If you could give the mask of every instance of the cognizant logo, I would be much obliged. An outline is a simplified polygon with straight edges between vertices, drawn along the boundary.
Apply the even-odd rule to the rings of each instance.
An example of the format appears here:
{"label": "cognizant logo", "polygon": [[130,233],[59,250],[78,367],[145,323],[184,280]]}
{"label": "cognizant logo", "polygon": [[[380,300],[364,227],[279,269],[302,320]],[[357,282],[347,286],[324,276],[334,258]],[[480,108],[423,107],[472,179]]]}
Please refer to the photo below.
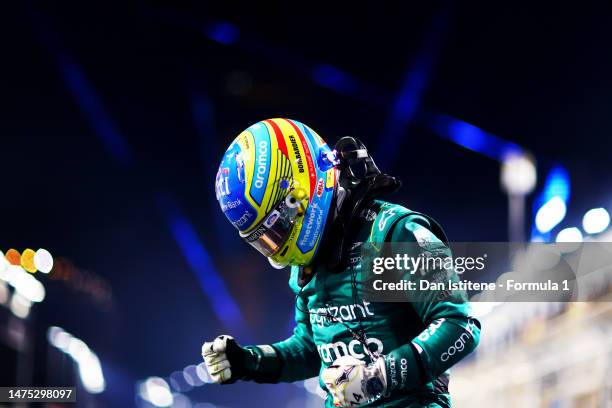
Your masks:
{"label": "cognizant logo", "polygon": [[338,322],[348,322],[358,320],[364,318],[366,319],[370,316],[376,316],[369,308],[370,302],[362,301],[362,304],[354,304],[338,306],[329,306],[309,309],[310,319],[311,325],[321,327],[329,326]]}
{"label": "cognizant logo", "polygon": [[396,358],[393,354],[388,355],[389,369],[389,377],[391,384],[391,389],[397,388],[398,386],[405,387],[407,383],[408,377],[408,362],[406,358],[401,358],[399,364],[400,371],[399,372],[399,380],[398,378],[398,374]]}
{"label": "cognizant logo", "polygon": [[465,348],[466,343],[472,338],[468,332],[463,332],[459,337],[441,356],[441,361],[446,362],[454,355],[458,352],[462,352]]}
{"label": "cognizant logo", "polygon": [[[354,339],[347,343],[340,341],[332,343],[317,345],[317,349],[322,360],[327,363],[332,363],[337,359],[343,356],[349,355],[355,358],[362,360],[366,357],[362,344],[358,340]],[[369,350],[373,353],[383,354],[383,342],[377,338],[369,337],[366,342]]]}

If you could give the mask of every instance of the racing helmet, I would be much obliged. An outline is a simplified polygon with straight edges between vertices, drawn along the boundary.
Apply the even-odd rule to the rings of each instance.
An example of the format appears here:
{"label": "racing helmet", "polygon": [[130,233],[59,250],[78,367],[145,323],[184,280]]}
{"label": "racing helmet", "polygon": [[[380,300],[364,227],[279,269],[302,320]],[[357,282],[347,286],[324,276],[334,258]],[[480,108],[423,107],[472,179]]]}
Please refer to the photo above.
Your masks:
{"label": "racing helmet", "polygon": [[261,121],[247,128],[231,143],[224,155],[218,170],[215,183],[216,197],[225,215],[238,231],[241,238],[267,257],[273,266],[280,268],[290,265],[308,265],[313,259],[320,245],[331,205],[338,176],[336,155],[313,129],[295,120],[276,118]]}

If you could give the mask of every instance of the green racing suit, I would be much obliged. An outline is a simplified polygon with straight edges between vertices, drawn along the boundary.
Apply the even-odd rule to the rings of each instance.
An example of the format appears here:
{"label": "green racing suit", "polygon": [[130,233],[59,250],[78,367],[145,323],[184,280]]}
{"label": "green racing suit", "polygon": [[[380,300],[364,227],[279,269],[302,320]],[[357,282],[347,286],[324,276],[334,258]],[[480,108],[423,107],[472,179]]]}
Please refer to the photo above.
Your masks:
{"label": "green racing suit", "polygon": [[[397,205],[376,200],[362,218],[350,258],[350,265],[344,272],[332,272],[321,266],[316,267],[311,280],[300,287],[298,267],[292,267],[289,284],[296,296],[294,335],[285,340],[265,347],[266,352],[259,352],[263,359],[274,360],[265,362],[262,367],[276,367],[274,380],[264,382],[290,382],[312,378],[342,355],[349,355],[370,363],[370,357],[364,351],[363,340],[355,338],[354,333],[365,332],[365,341],[370,351],[385,357],[387,377],[387,391],[382,398],[367,405],[375,407],[451,407],[448,390],[449,368],[468,354],[478,345],[481,324],[469,314],[469,303],[465,301],[429,301],[425,295],[423,301],[398,303],[371,303],[363,300],[359,277],[352,276],[351,267],[359,275],[362,264],[360,246],[365,242],[417,242],[415,230],[421,238],[424,231],[429,234],[428,242],[435,241],[447,249],[441,228],[430,218]],[[332,407],[332,396],[328,393],[325,407]],[[320,381],[321,386],[325,391],[325,385]]]}

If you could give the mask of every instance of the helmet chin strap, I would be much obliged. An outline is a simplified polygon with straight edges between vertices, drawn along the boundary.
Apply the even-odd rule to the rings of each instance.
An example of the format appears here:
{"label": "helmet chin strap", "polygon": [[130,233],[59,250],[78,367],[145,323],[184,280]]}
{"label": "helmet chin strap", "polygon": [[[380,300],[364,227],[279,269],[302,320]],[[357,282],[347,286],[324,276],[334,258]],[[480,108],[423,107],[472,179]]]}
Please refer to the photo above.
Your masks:
{"label": "helmet chin strap", "polygon": [[401,186],[401,182],[396,178],[383,173],[379,170],[364,144],[359,139],[348,136],[340,139],[336,144],[334,148],[338,162],[339,176],[330,215],[330,222],[324,234],[326,241],[326,248],[321,253],[318,262],[323,263],[331,270],[341,270],[346,267],[347,257],[352,242],[352,238],[356,232],[354,228],[356,219],[362,210],[375,199],[381,196],[397,191]]}

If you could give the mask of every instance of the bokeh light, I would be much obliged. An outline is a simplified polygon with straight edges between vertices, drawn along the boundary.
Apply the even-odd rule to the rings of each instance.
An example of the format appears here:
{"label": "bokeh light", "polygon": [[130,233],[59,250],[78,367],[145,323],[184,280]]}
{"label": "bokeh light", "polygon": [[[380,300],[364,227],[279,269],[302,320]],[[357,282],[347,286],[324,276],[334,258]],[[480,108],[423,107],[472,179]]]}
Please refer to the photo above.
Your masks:
{"label": "bokeh light", "polygon": [[142,383],[139,388],[139,396],[146,401],[157,407],[170,407],[173,403],[173,396],[166,381],[159,377],[150,377]]}
{"label": "bokeh light", "polygon": [[575,227],[569,227],[571,228],[566,228],[562,230],[558,233],[556,238],[556,242],[561,243],[578,243],[583,241],[583,236],[579,229]]}
{"label": "bokeh light", "polygon": [[540,233],[546,233],[550,231],[564,219],[567,210],[565,202],[559,197],[555,196],[543,205],[538,211],[535,219],[536,227]]}
{"label": "bokeh light", "polygon": [[602,232],[609,226],[610,222],[610,215],[605,208],[595,208],[586,212],[583,218],[583,227],[585,232],[589,234],[594,234]]}
{"label": "bokeh light", "polygon": [[27,271],[31,273],[35,273],[37,270],[36,266],[34,261],[35,253],[32,249],[28,248],[22,252],[21,257],[21,266]]}
{"label": "bokeh light", "polygon": [[21,254],[15,249],[10,248],[7,252],[6,251],[5,257],[11,265],[20,265],[21,263]]}
{"label": "bokeh light", "polygon": [[12,297],[10,303],[10,309],[13,314],[17,317],[22,319],[26,319],[29,315],[31,306],[31,302],[27,299],[18,293],[14,293]]}
{"label": "bokeh light", "polygon": [[78,371],[81,382],[84,388],[88,393],[95,394],[103,392],[106,388],[106,384],[99,358],[83,341],[73,336],[61,328],[56,326],[51,326],[47,331],[47,338],[50,344],[71,357],[78,366]]}
{"label": "bokeh light", "polygon": [[36,251],[33,261],[36,267],[40,272],[44,273],[48,273],[52,270],[53,266],[53,258],[49,251],[45,249],[41,248]]}

